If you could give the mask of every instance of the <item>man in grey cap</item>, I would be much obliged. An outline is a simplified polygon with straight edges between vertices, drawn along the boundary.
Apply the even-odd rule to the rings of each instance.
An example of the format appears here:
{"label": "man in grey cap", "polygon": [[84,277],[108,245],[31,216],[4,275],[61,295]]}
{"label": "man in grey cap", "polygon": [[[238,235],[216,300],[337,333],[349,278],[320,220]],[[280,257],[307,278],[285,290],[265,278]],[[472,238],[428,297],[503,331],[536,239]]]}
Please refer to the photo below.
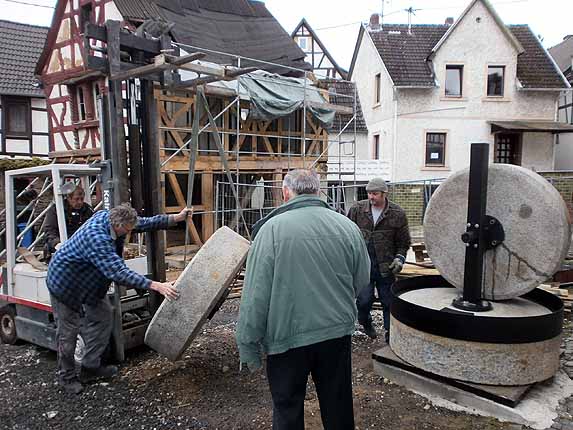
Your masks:
{"label": "man in grey cap", "polygon": [[366,186],[368,199],[360,201],[350,208],[348,216],[360,228],[367,246],[371,263],[371,270],[369,287],[362,289],[357,299],[358,320],[367,335],[373,339],[377,337],[376,331],[372,324],[372,318],[370,312],[375,299],[374,288],[378,293],[378,297],[383,305],[383,318],[386,331],[385,340],[389,343],[390,321],[391,287],[395,280],[395,275],[401,271],[411,242],[406,214],[400,206],[387,199],[388,187],[385,181],[381,178],[373,178]]}

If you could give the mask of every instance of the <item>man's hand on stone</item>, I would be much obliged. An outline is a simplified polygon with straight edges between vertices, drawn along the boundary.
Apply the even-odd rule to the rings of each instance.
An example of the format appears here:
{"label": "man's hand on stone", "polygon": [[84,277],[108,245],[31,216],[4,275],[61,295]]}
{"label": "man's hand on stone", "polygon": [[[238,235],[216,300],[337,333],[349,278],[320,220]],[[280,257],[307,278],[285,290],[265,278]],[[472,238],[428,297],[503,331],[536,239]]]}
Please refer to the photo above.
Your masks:
{"label": "man's hand on stone", "polygon": [[393,274],[397,274],[402,271],[403,267],[403,263],[404,264],[402,259],[398,257],[397,256],[389,266],[390,271],[391,270]]}
{"label": "man's hand on stone", "polygon": [[150,284],[150,289],[159,293],[163,295],[169,301],[178,299],[180,294],[177,290],[173,287],[171,282],[159,283],[161,282],[152,281],[151,286]]}
{"label": "man's hand on stone", "polygon": [[191,217],[193,213],[193,208],[184,208],[181,212],[174,216],[174,220],[177,222],[179,222],[184,221],[187,217]]}

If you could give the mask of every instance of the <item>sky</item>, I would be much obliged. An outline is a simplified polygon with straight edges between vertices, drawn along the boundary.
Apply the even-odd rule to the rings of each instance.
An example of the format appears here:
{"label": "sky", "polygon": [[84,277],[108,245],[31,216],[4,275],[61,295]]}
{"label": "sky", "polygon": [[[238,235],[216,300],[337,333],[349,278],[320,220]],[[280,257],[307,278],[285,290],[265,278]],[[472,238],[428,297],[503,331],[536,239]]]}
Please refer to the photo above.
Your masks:
{"label": "sky", "polygon": [[[411,7],[416,11],[412,18],[412,24],[443,24],[446,17],[458,17],[471,0],[287,0],[265,0],[266,6],[289,34],[303,17],[309,22],[337,62],[343,67],[349,68],[361,21],[367,22],[372,13],[380,13],[384,7],[385,23],[408,23],[408,13],[404,10]],[[548,48],[562,41],[564,36],[573,33],[573,0],[490,0],[496,10],[506,24],[529,24],[533,31],[543,38],[543,45]],[[50,26],[55,0],[0,0],[0,19],[46,26]],[[34,6],[22,3],[32,3],[46,7]]]}

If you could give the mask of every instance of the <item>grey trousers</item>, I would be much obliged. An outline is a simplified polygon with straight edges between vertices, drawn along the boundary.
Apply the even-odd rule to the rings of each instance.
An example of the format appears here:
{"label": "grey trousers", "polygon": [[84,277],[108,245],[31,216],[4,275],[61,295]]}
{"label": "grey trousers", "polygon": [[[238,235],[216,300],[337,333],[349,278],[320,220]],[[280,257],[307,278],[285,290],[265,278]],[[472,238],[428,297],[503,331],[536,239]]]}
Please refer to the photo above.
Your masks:
{"label": "grey trousers", "polygon": [[56,339],[58,358],[58,381],[63,384],[71,382],[77,378],[74,356],[78,334],[82,335],[85,345],[85,353],[81,365],[88,368],[96,368],[101,366],[101,357],[109,342],[112,329],[112,307],[106,296],[95,305],[84,305],[84,316],[82,321],[81,313],[70,308],[51,295],[51,302],[53,311],[57,324]]}

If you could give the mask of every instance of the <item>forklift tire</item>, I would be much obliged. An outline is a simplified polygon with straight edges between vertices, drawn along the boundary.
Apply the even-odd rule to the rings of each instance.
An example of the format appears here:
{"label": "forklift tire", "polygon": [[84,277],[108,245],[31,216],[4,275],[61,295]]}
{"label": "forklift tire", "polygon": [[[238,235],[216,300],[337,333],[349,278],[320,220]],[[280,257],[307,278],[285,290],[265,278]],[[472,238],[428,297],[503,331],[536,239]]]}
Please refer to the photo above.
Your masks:
{"label": "forklift tire", "polygon": [[16,343],[18,339],[16,330],[15,315],[15,311],[13,307],[9,306],[5,306],[0,309],[0,339],[3,343],[12,345]]}

